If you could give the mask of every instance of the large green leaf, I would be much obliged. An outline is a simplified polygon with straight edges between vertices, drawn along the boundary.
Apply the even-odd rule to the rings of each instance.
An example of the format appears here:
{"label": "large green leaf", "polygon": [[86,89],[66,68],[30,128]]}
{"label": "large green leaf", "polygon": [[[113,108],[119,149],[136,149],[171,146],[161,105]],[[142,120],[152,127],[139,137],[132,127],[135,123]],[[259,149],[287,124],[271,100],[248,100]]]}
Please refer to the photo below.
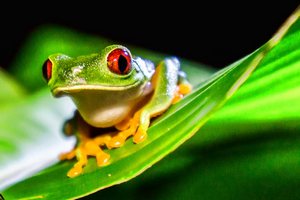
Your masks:
{"label": "large green leaf", "polygon": [[[299,59],[296,46],[290,45],[300,43],[299,30],[299,20],[295,23],[291,30],[278,46],[270,51],[277,43],[294,21],[290,20],[276,37],[252,54],[217,73],[212,76],[196,88],[194,92],[173,107],[164,115],[155,121],[149,130],[149,137],[147,141],[135,146],[131,141],[127,141],[125,147],[110,151],[112,158],[112,163],[106,167],[98,168],[94,160],[90,161],[83,175],[73,179],[69,179],[64,175],[73,163],[69,162],[59,163],[39,173],[34,176],[7,189],[2,194],[7,198],[38,198],[61,199],[79,197],[103,188],[123,182],[136,176],[171,152],[193,135],[226,100],[230,98],[233,94],[259,64],[259,68],[250,78],[248,84],[241,88],[241,93],[236,95],[213,119],[194,138],[184,145],[186,151],[177,151],[169,156],[169,158],[173,155],[180,160],[164,159],[159,167],[148,179],[153,180],[153,174],[165,181],[159,197],[164,198],[187,197],[197,197],[199,188],[207,188],[214,185],[213,177],[222,177],[225,168],[216,168],[216,164],[211,173],[199,173],[199,162],[208,161],[197,156],[197,152],[208,153],[203,144],[209,144],[212,140],[207,140],[203,143],[202,136],[210,138],[210,134],[219,130],[226,130],[219,132],[221,136],[228,134],[232,128],[232,124],[228,123],[223,126],[222,122],[227,116],[226,112],[230,113],[239,104],[240,100],[244,100],[251,99],[251,83],[261,86],[258,81],[267,79],[274,74],[273,70],[281,64],[271,56],[279,57],[293,55],[295,59],[288,59],[285,68],[289,68],[283,77],[289,86],[282,90],[278,88],[273,90],[269,95],[276,94],[290,89],[297,77],[293,74],[292,65],[299,71]],[[215,159],[222,166],[231,166],[236,170],[242,170],[248,160],[243,160],[243,163],[228,164],[232,159],[223,160]],[[185,182],[178,187],[171,182],[177,180],[170,177],[169,171],[181,172],[186,171],[185,175],[178,179]],[[292,95],[295,101],[287,101],[284,108],[291,108],[286,105],[292,102],[297,106],[297,91]],[[45,93],[41,92],[32,98],[37,101],[45,97]],[[216,197],[229,197],[225,194],[235,194],[228,192],[224,194],[213,193]],[[119,195],[108,190],[107,197],[113,197]],[[265,157],[256,157],[251,161],[261,162]],[[51,109],[61,109],[64,105],[59,103]],[[134,181],[128,188],[138,188]],[[239,188],[239,181],[233,181],[233,185]],[[105,196],[105,190],[97,194],[103,197]],[[255,99],[263,101],[266,97],[262,96]],[[58,128],[57,124],[48,128],[49,133],[53,127]],[[209,193],[202,192],[202,197],[207,197]],[[299,17],[299,13],[295,12],[294,19]],[[243,175],[251,178],[251,172]],[[171,192],[175,188],[177,192],[172,196]],[[273,161],[280,160],[279,154]],[[243,111],[239,111],[238,115],[243,116]],[[21,109],[18,113],[20,115],[24,114]],[[32,104],[35,100],[26,100]],[[41,120],[35,119],[31,122],[37,122]],[[166,176],[160,177],[162,171]],[[48,142],[39,141],[44,145]],[[43,122],[48,123],[48,117]],[[239,190],[238,195],[244,193]],[[273,78],[271,83],[278,79]],[[51,134],[45,133],[48,138]],[[36,131],[39,136],[41,131]],[[41,104],[47,101],[41,100]],[[164,190],[170,192],[164,194]],[[276,103],[271,105],[275,108]],[[192,194],[188,192],[193,189]],[[151,195],[155,196],[155,192]]]}

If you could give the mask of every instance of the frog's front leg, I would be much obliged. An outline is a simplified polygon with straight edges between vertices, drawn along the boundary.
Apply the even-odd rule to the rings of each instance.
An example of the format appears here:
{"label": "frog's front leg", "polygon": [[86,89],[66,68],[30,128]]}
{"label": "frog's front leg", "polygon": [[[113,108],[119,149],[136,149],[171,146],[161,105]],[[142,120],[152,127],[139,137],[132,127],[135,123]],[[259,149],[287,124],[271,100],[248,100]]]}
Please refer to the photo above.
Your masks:
{"label": "frog's front leg", "polygon": [[79,114],[80,113],[76,112],[73,118],[65,123],[64,128],[64,134],[69,135],[75,134],[77,138],[77,143],[75,147],[70,152],[64,153],[60,155],[60,160],[68,159],[68,160],[72,159],[76,156],[77,161],[72,168],[68,171],[67,176],[72,178],[82,173],[83,167],[87,164],[88,160],[88,156],[93,156],[96,158],[98,166],[102,166],[107,165],[109,161],[110,155],[104,152],[101,148],[101,146],[105,146],[111,138],[110,133],[107,133],[94,138],[90,137],[91,130],[91,126],[86,123]]}
{"label": "frog's front leg", "polygon": [[110,141],[108,143],[109,148],[119,147],[123,145],[128,137],[133,135],[133,142],[138,143],[144,141],[147,136],[147,130],[150,124],[151,118],[159,115],[166,111],[172,104],[180,100],[182,96],[190,92],[192,88],[185,76],[180,70],[180,64],[177,58],[173,57],[171,58],[167,58],[158,64],[155,73],[151,81],[154,88],[154,92],[149,101],[140,109],[135,113],[133,117],[129,122],[129,129],[122,131]]}
{"label": "frog's front leg", "polygon": [[180,71],[180,65],[179,61],[176,57],[172,57],[166,59],[159,64],[154,75],[152,82],[155,88],[154,94],[148,103],[140,110],[139,119],[139,125],[137,130],[133,138],[133,142],[138,143],[144,141],[147,136],[147,130],[150,124],[151,118],[158,116],[165,112],[172,104],[177,102],[185,95],[191,92],[192,88],[191,84],[187,80],[184,72]]}

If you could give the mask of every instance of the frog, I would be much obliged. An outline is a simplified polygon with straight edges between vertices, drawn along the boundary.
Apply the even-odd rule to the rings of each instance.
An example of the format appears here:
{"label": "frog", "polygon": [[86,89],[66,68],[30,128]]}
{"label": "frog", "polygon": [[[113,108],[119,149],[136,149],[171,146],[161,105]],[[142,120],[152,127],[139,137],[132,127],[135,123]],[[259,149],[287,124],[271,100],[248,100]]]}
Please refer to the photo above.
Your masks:
{"label": "frog", "polygon": [[112,44],[107,46],[98,52],[89,54],[72,57],[61,53],[55,53],[50,55],[46,58],[42,68],[42,74],[52,94],[55,98],[62,97],[70,97],[76,107],[73,117],[66,120],[63,126],[63,130],[64,134],[69,136],[73,135],[76,139],[74,147],[68,152],[64,152],[59,155],[60,161],[76,159],[76,161],[72,168],[66,173],[68,177],[73,178],[83,173],[84,168],[88,163],[88,157],[95,157],[98,167],[105,166],[110,163],[110,157],[109,150],[122,147],[131,136],[134,144],[139,144],[147,139],[147,131],[151,124],[152,119],[157,118],[168,110],[171,106],[179,101],[192,91],[192,85],[188,80],[185,72],[181,69],[181,65],[178,57],[174,56],[167,56],[159,62],[156,63],[148,59],[133,55],[130,50],[126,46],[118,44]]}

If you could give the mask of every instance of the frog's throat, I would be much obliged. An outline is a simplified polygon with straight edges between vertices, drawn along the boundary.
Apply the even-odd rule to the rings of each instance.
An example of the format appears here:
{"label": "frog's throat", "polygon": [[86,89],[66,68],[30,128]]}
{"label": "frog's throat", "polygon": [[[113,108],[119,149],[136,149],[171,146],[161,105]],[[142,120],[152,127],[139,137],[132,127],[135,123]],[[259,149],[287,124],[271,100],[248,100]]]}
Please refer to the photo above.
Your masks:
{"label": "frog's throat", "polygon": [[112,91],[121,91],[126,90],[131,88],[136,87],[140,84],[142,84],[142,83],[137,81],[132,84],[123,86],[114,86],[96,85],[77,85],[62,87],[57,87],[52,90],[53,95],[58,97],[59,96],[63,96],[61,95],[67,94],[79,92],[83,90],[93,90]]}

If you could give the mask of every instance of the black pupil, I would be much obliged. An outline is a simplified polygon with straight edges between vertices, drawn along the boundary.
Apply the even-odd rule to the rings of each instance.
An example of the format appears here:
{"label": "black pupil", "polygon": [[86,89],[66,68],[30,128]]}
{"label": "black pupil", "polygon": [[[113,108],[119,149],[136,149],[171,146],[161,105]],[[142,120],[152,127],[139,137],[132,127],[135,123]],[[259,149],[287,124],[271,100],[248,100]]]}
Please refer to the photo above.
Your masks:
{"label": "black pupil", "polygon": [[127,64],[127,59],[122,55],[120,55],[118,60],[118,64],[119,70],[121,73],[124,73],[127,67],[128,63]]}

